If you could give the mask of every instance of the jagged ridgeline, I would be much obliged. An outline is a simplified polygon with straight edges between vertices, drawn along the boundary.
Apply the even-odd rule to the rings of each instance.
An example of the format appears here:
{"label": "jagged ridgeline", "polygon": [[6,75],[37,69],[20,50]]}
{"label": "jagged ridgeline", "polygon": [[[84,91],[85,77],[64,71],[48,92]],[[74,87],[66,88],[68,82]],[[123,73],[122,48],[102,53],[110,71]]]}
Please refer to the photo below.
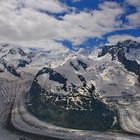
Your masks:
{"label": "jagged ridgeline", "polygon": [[140,83],[140,43],[138,43],[134,41],[130,40],[125,40],[127,41],[117,43],[116,45],[106,46],[102,49],[101,54],[100,52],[98,56],[101,57],[107,54],[108,53],[110,53],[112,57],[112,61],[116,59],[118,59],[118,61],[122,63],[127,70],[132,72],[136,74],[137,76],[138,74],[138,79]]}
{"label": "jagged ridgeline", "polygon": [[[118,118],[117,114],[117,110],[112,106],[105,103],[96,93],[96,91],[94,85],[86,81],[82,75],[77,75],[73,73],[73,76],[77,83],[73,82],[73,83],[68,80],[65,76],[58,72],[52,69],[48,68],[43,68],[43,69],[39,71],[34,80],[30,90],[27,96],[26,97],[26,105],[28,110],[35,116],[41,120],[60,126],[64,127],[77,129],[96,130],[100,131],[104,130],[113,129],[118,126],[117,122]],[[44,80],[45,77],[45,84],[43,84]]]}

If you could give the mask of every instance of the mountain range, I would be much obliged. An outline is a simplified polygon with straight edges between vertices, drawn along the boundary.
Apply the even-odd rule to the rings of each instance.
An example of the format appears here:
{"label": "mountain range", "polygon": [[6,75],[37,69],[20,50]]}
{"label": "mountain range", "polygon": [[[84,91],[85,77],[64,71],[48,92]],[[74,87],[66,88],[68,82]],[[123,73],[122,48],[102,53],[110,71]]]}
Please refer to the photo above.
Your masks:
{"label": "mountain range", "polygon": [[[36,134],[47,134],[45,132],[52,133],[52,128],[57,136],[63,132],[63,128],[68,129],[67,134],[72,134],[74,137],[77,133],[76,129],[108,132],[116,132],[120,133],[129,132],[136,134],[140,134],[139,111],[139,106],[140,76],[140,43],[132,40],[128,40],[112,45],[105,45],[100,47],[96,47],[90,50],[80,49],[76,51],[66,48],[59,50],[49,49],[51,50],[37,49],[29,48],[13,44],[0,43],[0,72],[1,80],[1,93],[5,100],[0,100],[4,105],[6,100],[8,101],[9,109],[14,104],[12,110],[11,121],[12,125],[18,129]],[[44,122],[47,126],[45,128],[42,122]],[[31,131],[30,127],[36,130]],[[58,132],[57,127],[62,131]],[[17,124],[21,124],[20,128]]]}

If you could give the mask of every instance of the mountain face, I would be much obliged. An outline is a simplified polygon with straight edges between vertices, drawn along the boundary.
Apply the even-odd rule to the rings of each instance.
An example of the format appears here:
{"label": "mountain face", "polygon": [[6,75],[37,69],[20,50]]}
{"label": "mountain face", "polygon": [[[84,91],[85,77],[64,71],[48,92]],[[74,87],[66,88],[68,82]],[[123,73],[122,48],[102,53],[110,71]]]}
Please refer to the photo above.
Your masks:
{"label": "mountain face", "polygon": [[140,81],[140,43],[134,42],[136,41],[127,40],[123,42],[119,42],[118,44],[110,46],[105,46],[102,50],[102,52],[97,56],[101,57],[107,54],[107,53],[111,54],[112,58],[112,61],[116,59],[124,65],[124,66],[127,70],[132,72],[136,74],[137,76],[138,74],[139,83]]}
{"label": "mountain face", "polygon": [[[96,96],[95,88],[93,84],[85,80],[83,76],[70,71],[70,75],[66,75],[68,71],[66,73],[66,68],[63,72],[59,69],[57,69],[43,68],[43,69],[39,71],[34,80],[29,93],[27,97],[27,101],[26,103],[29,110],[32,113],[40,119],[44,121],[52,123],[56,125],[60,125],[64,127],[85,129],[96,130],[104,130],[109,129],[114,127],[114,119],[118,117],[117,112],[115,108],[113,109],[108,105],[97,95]],[[84,71],[86,67],[81,66],[81,62],[78,66],[83,67]],[[68,77],[72,75],[72,78]]]}
{"label": "mountain face", "polygon": [[20,67],[26,67],[27,64],[28,66],[31,62],[31,59],[27,53],[25,52],[20,48],[16,46],[14,46],[7,44],[1,44],[0,47],[0,64],[3,68],[4,67],[2,71],[3,73],[6,70],[13,75],[17,77],[20,77],[20,73],[16,70]]}

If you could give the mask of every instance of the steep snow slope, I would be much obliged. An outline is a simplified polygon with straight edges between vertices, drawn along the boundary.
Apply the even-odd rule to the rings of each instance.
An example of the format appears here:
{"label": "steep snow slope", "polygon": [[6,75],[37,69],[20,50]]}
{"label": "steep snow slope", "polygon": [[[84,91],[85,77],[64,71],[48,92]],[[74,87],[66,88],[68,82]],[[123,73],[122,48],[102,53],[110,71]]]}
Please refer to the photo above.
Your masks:
{"label": "steep snow slope", "polygon": [[[33,56],[32,58],[32,62],[33,61],[30,66],[34,68],[38,68],[46,66],[49,67],[57,67],[57,66],[62,64],[65,63],[66,60],[70,58],[68,57],[71,57],[73,53],[73,52],[68,49],[63,49],[65,50],[61,49],[63,50],[54,50],[44,51],[40,50],[42,51],[39,50],[34,53],[34,58]],[[33,55],[33,52],[31,52],[32,53]]]}

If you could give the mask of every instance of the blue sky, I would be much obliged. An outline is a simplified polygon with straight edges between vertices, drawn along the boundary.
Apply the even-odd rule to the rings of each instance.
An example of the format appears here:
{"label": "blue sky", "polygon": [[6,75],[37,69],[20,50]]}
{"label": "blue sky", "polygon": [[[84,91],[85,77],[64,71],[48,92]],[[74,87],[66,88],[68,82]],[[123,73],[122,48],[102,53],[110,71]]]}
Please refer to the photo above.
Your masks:
{"label": "blue sky", "polygon": [[85,8],[90,10],[95,9],[97,8],[99,3],[101,3],[102,0],[81,0],[73,2],[72,0],[61,0],[61,2],[64,2],[68,5],[72,7],[74,7],[78,9],[79,10],[84,10]]}
{"label": "blue sky", "polygon": [[[65,2],[70,6],[74,7],[78,9],[77,11],[87,10],[91,11],[89,10],[99,9],[99,5],[103,3],[108,1],[109,2],[114,2],[114,1],[120,5],[124,10],[125,8],[125,12],[117,19],[115,20],[119,20],[123,22],[123,24],[126,24],[128,22],[127,17],[128,16],[132,14],[138,13],[137,12],[137,5],[133,5],[129,3],[125,3],[127,2],[124,0],[80,0],[76,2],[72,2],[71,0],[62,0],[62,2]],[[114,31],[107,33],[104,34],[101,39],[99,38],[92,38],[92,37],[88,39],[82,44],[81,44],[77,47],[89,48],[95,45],[96,46],[101,45],[107,43],[109,43],[109,41],[107,40],[109,36],[116,35],[128,35],[136,37],[140,37],[140,24],[139,26],[135,28],[126,29],[122,29]],[[70,47],[70,42],[67,42],[67,41],[63,43],[69,47]],[[140,20],[140,19],[136,19],[139,20]],[[134,0],[130,0],[132,1]]]}
{"label": "blue sky", "polygon": [[1,42],[12,43],[23,45],[28,47],[32,47],[48,49],[59,49],[67,47],[72,49],[83,48],[90,48],[95,47],[106,44],[114,44],[118,42],[123,40],[130,39],[140,42],[140,0],[8,0],[6,1],[0,1],[1,8],[0,9],[0,38]]}

